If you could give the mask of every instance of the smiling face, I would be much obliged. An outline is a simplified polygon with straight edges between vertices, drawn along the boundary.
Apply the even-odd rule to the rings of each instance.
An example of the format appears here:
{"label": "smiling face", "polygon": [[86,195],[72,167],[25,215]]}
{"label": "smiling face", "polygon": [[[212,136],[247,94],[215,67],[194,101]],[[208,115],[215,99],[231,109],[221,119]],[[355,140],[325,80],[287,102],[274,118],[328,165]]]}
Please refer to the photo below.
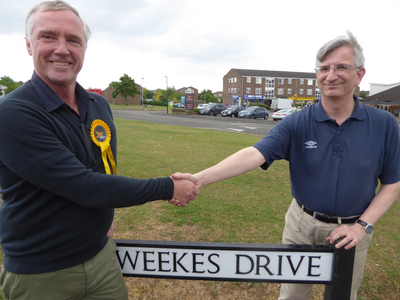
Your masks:
{"label": "smiling face", "polygon": [[31,40],[26,42],[28,53],[33,57],[34,63],[34,68],[38,76],[52,88],[67,87],[74,87],[76,82],[77,75],[82,67],[86,48],[84,30],[82,23],[76,15],[70,10],[58,10],[56,11],[39,11],[33,16],[34,22],[31,34]]}
{"label": "smiling face", "polygon": [[317,76],[318,86],[322,94],[323,98],[347,98],[352,99],[354,88],[359,85],[365,73],[365,69],[363,68],[358,69],[352,68],[343,72],[337,71],[335,72],[333,67],[339,64],[347,64],[353,66],[355,65],[355,57],[354,52],[350,46],[343,46],[332,51],[325,55],[319,63],[319,66],[330,66],[331,68],[328,73],[322,73],[315,75]]}

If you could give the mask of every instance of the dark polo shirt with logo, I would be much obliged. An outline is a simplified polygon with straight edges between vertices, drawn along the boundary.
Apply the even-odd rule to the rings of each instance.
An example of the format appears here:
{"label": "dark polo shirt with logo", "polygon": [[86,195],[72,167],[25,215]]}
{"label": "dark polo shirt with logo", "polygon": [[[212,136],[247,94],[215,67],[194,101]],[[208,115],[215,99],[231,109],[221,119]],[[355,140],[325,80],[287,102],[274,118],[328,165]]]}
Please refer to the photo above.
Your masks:
{"label": "dark polo shirt with logo", "polygon": [[254,145],[261,153],[265,157],[266,163],[260,167],[267,169],[274,160],[284,159],[289,160],[292,196],[305,206],[312,210],[336,216],[344,217],[362,214],[373,199],[379,179],[382,184],[391,184],[400,181],[400,161],[399,126],[395,118],[389,113],[360,103],[354,95],[355,107],[351,117],[340,126],[328,117],[320,102],[286,117],[278,124],[258,143]]}
{"label": "dark polo shirt with logo", "polygon": [[[173,182],[169,177],[145,180],[106,174],[101,148],[95,144],[93,139],[100,141],[108,136],[113,159],[116,160],[116,132],[110,108],[107,102],[102,96],[87,92],[78,84],[75,91],[78,98],[79,115],[68,106],[34,73],[32,79],[16,90],[2,98],[0,102],[0,182],[2,196],[4,201],[0,209],[0,232],[2,249],[5,254],[3,267],[10,272],[24,274],[33,274],[50,272],[78,265],[95,256],[105,245],[108,239],[106,235],[113,219],[114,208],[137,205],[160,199],[171,199],[173,194]],[[112,171],[111,156],[107,154],[107,163]],[[100,122],[95,131],[91,129],[91,125]]]}

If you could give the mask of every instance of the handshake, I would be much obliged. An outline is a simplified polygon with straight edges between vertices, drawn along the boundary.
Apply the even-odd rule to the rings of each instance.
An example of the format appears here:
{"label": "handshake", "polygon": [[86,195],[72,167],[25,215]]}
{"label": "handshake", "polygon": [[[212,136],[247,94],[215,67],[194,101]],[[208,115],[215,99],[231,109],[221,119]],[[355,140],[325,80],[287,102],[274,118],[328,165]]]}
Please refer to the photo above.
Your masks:
{"label": "handshake", "polygon": [[188,173],[176,173],[170,176],[174,183],[174,191],[173,198],[167,202],[180,207],[184,207],[192,201],[199,194],[199,190],[201,186],[200,182],[196,176]]}

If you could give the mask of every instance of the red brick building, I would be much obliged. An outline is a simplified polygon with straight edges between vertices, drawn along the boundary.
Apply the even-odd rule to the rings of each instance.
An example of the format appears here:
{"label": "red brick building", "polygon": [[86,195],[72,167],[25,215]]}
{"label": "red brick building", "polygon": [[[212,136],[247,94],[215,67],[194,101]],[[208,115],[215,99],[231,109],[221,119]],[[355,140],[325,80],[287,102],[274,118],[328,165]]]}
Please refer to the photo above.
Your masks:
{"label": "red brick building", "polygon": [[[121,105],[126,105],[126,103],[125,98],[124,98],[120,95],[118,95],[114,100],[111,94],[114,89],[113,87],[109,87],[102,91],[103,97],[105,97],[110,104]],[[141,94],[138,94],[134,96],[136,97],[127,96],[127,101],[128,105],[141,105]],[[140,91],[141,91],[141,85],[136,84],[136,88]]]}

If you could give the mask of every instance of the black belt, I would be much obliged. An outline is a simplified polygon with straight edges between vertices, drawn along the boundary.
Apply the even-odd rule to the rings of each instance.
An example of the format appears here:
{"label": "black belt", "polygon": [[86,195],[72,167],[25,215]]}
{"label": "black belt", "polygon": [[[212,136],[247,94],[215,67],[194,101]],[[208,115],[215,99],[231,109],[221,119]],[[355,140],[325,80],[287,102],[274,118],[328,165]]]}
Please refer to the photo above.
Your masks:
{"label": "black belt", "polygon": [[[297,204],[299,205],[302,210],[314,218],[320,221],[328,223],[334,223],[339,224],[339,217],[333,216],[332,216],[314,211],[311,210],[304,206],[298,201],[296,199]],[[355,222],[359,217],[358,215],[357,217],[345,218],[341,217],[340,219],[342,224],[346,224],[355,223]]]}

